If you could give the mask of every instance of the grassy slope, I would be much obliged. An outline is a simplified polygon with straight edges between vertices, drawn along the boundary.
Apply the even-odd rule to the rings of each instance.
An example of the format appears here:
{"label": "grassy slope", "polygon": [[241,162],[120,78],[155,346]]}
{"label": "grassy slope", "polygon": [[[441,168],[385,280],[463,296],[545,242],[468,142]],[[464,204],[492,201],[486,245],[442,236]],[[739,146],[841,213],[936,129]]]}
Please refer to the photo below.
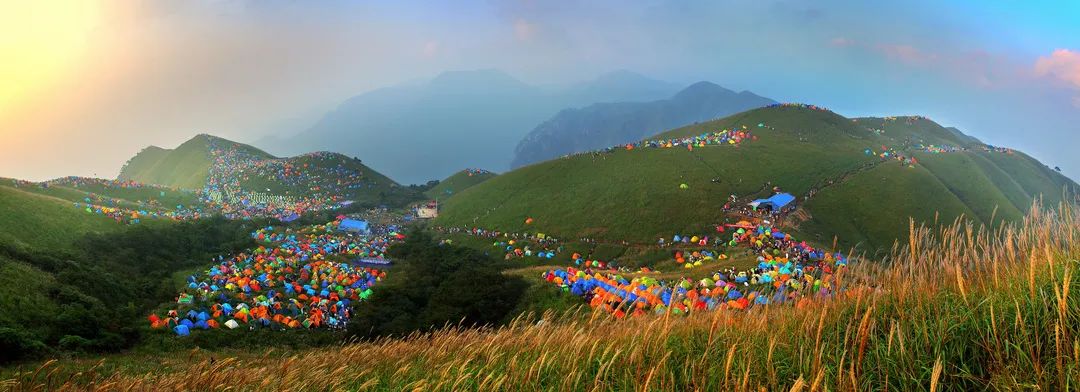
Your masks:
{"label": "grassy slope", "polygon": [[[0,380],[10,377],[12,389],[79,389],[103,385],[116,389],[216,389],[469,390],[698,390],[750,391],[767,390],[1075,390],[1080,380],[1080,317],[1078,262],[1080,234],[1074,230],[1080,213],[1068,210],[1035,215],[1006,236],[977,230],[970,237],[963,226],[933,233],[919,230],[913,249],[900,248],[885,266],[856,262],[837,275],[845,288],[843,294],[827,298],[803,299],[796,306],[777,305],[745,311],[723,310],[682,316],[662,315],[615,320],[603,312],[554,315],[541,324],[527,321],[491,330],[447,328],[431,334],[350,344],[331,349],[226,352],[195,350],[186,355],[131,354],[20,366],[0,372]],[[559,293],[540,292],[550,306],[558,306]]]}
{"label": "grassy slope", "polygon": [[[804,192],[823,176],[835,176],[865,162],[866,158],[853,154],[831,154],[826,152],[840,144],[850,151],[862,145],[858,131],[843,119],[831,114],[795,109],[753,110],[724,120],[674,130],[660,137],[696,134],[731,126],[754,125],[768,118],[777,131],[757,130],[760,140],[734,148],[728,146],[700,148],[691,153],[683,149],[651,149],[616,152],[599,156],[582,155],[529,166],[507,173],[464,191],[446,203],[439,221],[444,224],[472,224],[475,217],[477,225],[508,230],[528,229],[557,233],[564,236],[589,235],[601,238],[652,241],[658,236],[690,230],[704,231],[721,218],[718,209],[730,193],[746,194],[759,191],[768,180],[796,193]],[[794,128],[800,118],[807,115],[822,119],[816,128]],[[814,135],[834,143],[827,145],[797,141],[801,135]],[[536,221],[526,229],[524,222],[525,217],[533,217]],[[690,189],[679,189],[680,183],[686,183]]]}
{"label": "grassy slope", "polygon": [[454,174],[443,180],[437,185],[425,193],[428,197],[445,199],[457,194],[466,189],[490,179],[496,176],[494,173],[474,174],[470,176],[466,171],[462,170]]}
{"label": "grassy slope", "polygon": [[894,239],[901,238],[908,232],[910,216],[918,222],[934,224],[935,212],[940,212],[940,219],[951,220],[960,215],[973,216],[973,212],[950,192],[948,187],[926,169],[921,167],[911,168],[903,166],[896,162],[887,162],[823,192],[808,202],[806,208],[812,212],[812,219],[800,226],[802,232],[820,235],[817,239],[824,243],[831,242],[832,236],[838,236],[841,244],[850,246],[859,245],[865,248],[885,248],[891,246]]}
{"label": "grassy slope", "polygon": [[927,169],[945,185],[950,192],[971,208],[979,221],[989,224],[992,220],[1003,219],[1011,221],[1015,221],[1023,217],[1023,212],[1003,193],[1011,188],[1002,189],[996,186],[994,181],[985,173],[984,168],[975,163],[977,155],[970,153],[954,153],[952,154],[917,154],[921,165]]}
{"label": "grassy slope", "polygon": [[54,249],[58,247],[67,247],[71,240],[80,235],[90,232],[103,232],[116,230],[123,226],[110,219],[99,215],[90,214],[76,208],[66,201],[43,195],[35,194],[0,184],[0,241],[18,245],[43,249]]}
{"label": "grassy slope", "polygon": [[[301,167],[306,164],[310,166],[306,170],[314,173],[328,173],[340,164],[351,170],[359,171],[365,180],[365,184],[371,185],[347,191],[345,195],[347,199],[359,202],[377,200],[380,193],[391,192],[400,186],[391,179],[356,160],[341,154],[333,153],[329,159],[320,159],[305,155],[285,159],[294,166]],[[241,181],[241,186],[246,189],[262,192],[269,188],[271,194],[294,195],[300,195],[309,194],[309,186],[322,184],[323,182],[334,183],[335,179],[328,174],[324,176],[320,174],[320,178],[308,182],[299,186],[289,186],[273,179],[250,177]]]}
{"label": "grassy slope", "polygon": [[1078,188],[1076,183],[1064,176],[1048,168],[1035,159],[1020,152],[1016,152],[1012,155],[1000,153],[987,153],[986,157],[997,166],[1034,197],[1042,196],[1045,202],[1055,204],[1062,199],[1063,192],[1066,188],[1072,189],[1073,195]]}
{"label": "grassy slope", "polygon": [[898,117],[894,120],[887,120],[883,118],[854,118],[854,124],[876,130],[884,130],[883,139],[897,145],[909,139],[914,144],[920,143],[928,145],[972,146],[972,138],[962,136],[930,120],[923,118]]}
{"label": "grassy slope", "polygon": [[172,150],[165,150],[153,147],[147,149],[134,157],[122,168],[119,178],[125,180],[134,180],[139,182],[191,189],[200,189],[205,183],[207,174],[211,164],[209,153],[209,145],[211,138],[220,143],[232,143],[239,148],[260,156],[272,158],[271,155],[253,147],[233,142],[207,135],[198,135]]}
{"label": "grassy slope", "polygon": [[40,322],[39,315],[57,312],[57,305],[49,297],[47,288],[55,286],[55,279],[52,275],[24,263],[11,261],[0,254],[0,300],[0,325],[32,325],[36,322]]}
{"label": "grassy slope", "polygon": [[[229,144],[252,155],[266,159],[272,159],[276,157],[254,147],[207,135],[199,135],[171,150],[167,150],[155,147],[149,147],[130,160],[121,171],[120,179],[187,189],[199,189],[204,186],[209,169],[212,164],[209,153],[210,142],[213,141],[219,145]],[[399,187],[396,182],[357,161],[340,154],[332,154],[332,159],[318,159],[311,156],[301,156],[285,158],[295,166],[312,165],[311,171],[329,173],[327,170],[342,162],[345,166],[363,173],[363,177],[370,181],[371,186],[352,191],[346,196],[355,201],[365,201],[378,200],[381,194],[389,193],[394,188]],[[268,188],[272,194],[290,195],[300,195],[308,193],[310,183],[299,186],[287,186],[270,179],[253,177],[241,180],[241,186],[247,189],[265,192]],[[160,199],[165,206],[191,203],[196,200],[179,193]],[[123,196],[123,192],[112,191],[108,193],[99,192],[113,197],[131,199]],[[326,175],[322,180],[333,183],[337,181]]]}
{"label": "grassy slope", "polygon": [[[539,231],[570,239],[585,235],[601,239],[649,242],[674,233],[706,232],[722,218],[719,209],[728,194],[753,195],[767,182],[799,196],[831,179],[839,181],[845,173],[849,175],[842,184],[825,188],[805,206],[814,218],[800,226],[798,232],[828,243],[837,234],[843,245],[862,244],[872,248],[887,247],[906,234],[909,217],[932,222],[937,211],[943,223],[962,215],[986,222],[998,207],[997,218],[1016,220],[1030,207],[1030,198],[1043,193],[1051,203],[1060,199],[1061,187],[1072,182],[1019,154],[986,153],[978,151],[944,154],[915,153],[922,163],[912,170],[892,160],[867,171],[878,159],[864,156],[863,149],[883,145],[899,148],[904,142],[960,145],[965,139],[931,121],[920,118],[909,124],[904,120],[860,119],[853,121],[828,112],[786,107],[757,109],[712,122],[677,129],[650,139],[699,134],[703,132],[744,125],[749,126],[760,139],[737,146],[696,148],[692,153],[682,149],[651,149],[575,156],[524,167],[465,190],[445,203],[438,225],[473,225],[510,231]],[[885,136],[869,132],[866,127],[885,127]],[[776,130],[755,128],[760,121]],[[527,216],[535,219],[532,225],[523,224]],[[678,189],[685,182],[690,189]]]}
{"label": "grassy slope", "polygon": [[[108,218],[77,209],[67,202],[50,196],[32,193],[0,184],[0,242],[22,247],[50,250],[66,251],[71,250],[71,242],[77,237],[90,232],[106,232],[120,230],[123,226]],[[59,310],[46,288],[56,286],[53,275],[21,262],[15,262],[0,254],[0,325],[33,325],[43,319],[43,315],[53,314]]]}
{"label": "grassy slope", "polygon": [[[96,184],[91,185],[67,186],[53,185],[47,188],[29,187],[21,190],[29,192],[50,196],[72,202],[85,202],[85,198],[92,194],[118,199],[120,206],[127,208],[140,208],[139,201],[148,202],[152,200],[159,202],[162,207],[168,209],[179,205],[190,206],[199,203],[198,197],[194,192],[183,190],[164,190],[150,187],[140,188],[109,188]],[[161,196],[161,192],[165,192],[165,196]]]}

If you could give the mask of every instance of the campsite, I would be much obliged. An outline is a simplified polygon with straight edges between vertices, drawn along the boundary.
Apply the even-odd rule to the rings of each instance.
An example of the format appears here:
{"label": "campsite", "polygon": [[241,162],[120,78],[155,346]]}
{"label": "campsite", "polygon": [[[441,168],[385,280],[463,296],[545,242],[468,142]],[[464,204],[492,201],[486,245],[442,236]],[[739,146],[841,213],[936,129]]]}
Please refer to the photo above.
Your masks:
{"label": "campsite", "polygon": [[[850,243],[839,228],[828,225],[859,213],[849,205],[840,210],[823,209],[820,203],[844,196],[840,191],[881,170],[900,181],[915,181],[928,169],[936,176],[969,174],[945,172],[949,161],[979,162],[985,168],[1026,159],[1009,149],[924,143],[923,131],[911,130],[896,148],[890,134],[851,125],[863,120],[835,122],[839,127],[816,133],[830,153],[817,156],[801,130],[789,128],[839,116],[817,106],[782,104],[627,144],[562,158],[499,175],[469,168],[442,182],[406,187],[387,182],[400,193],[391,206],[375,206],[364,195],[384,179],[338,155],[318,153],[280,160],[219,138],[205,137],[209,168],[201,189],[74,177],[38,183],[11,179],[6,192],[53,200],[55,212],[97,222],[106,233],[147,228],[160,231],[173,224],[194,224],[211,219],[238,223],[232,234],[247,239],[230,245],[231,251],[184,260],[154,295],[162,302],[145,302],[125,331],[135,343],[111,344],[65,338],[52,344],[77,357],[107,347],[140,346],[169,351],[211,346],[223,349],[278,347],[287,350],[315,349],[341,340],[425,331],[424,322],[466,320],[487,325],[518,325],[522,318],[565,311],[570,320],[606,318],[625,323],[657,317],[691,320],[716,314],[771,312],[787,307],[799,311],[857,298],[885,282],[846,277],[863,273],[881,252],[873,243]],[[649,174],[653,163],[676,163],[675,180],[642,182],[676,204],[655,210],[664,217],[649,218],[650,204],[632,214],[635,224],[624,223],[616,213],[632,190],[611,201],[589,199],[591,207],[561,216],[558,195],[593,194],[598,176],[531,178],[539,166],[580,164],[602,176],[665,177]],[[795,141],[803,145],[787,153],[812,159],[834,173],[830,180],[812,180],[781,165],[771,169],[761,151],[773,151]],[[429,251],[477,261],[486,272],[464,268],[461,277],[420,283],[417,278],[447,267],[429,264],[430,272],[420,272],[416,255]],[[454,303],[443,296],[461,291],[457,279],[507,280],[486,288],[503,300],[483,314],[469,310],[480,302]],[[1004,225],[1024,217],[1023,195],[999,195],[991,212],[979,204],[964,204],[972,218]],[[460,219],[472,203],[508,185],[515,190],[472,219]],[[49,351],[48,343],[25,334],[14,358],[31,359]],[[436,306],[408,320],[388,316],[399,312],[403,298]],[[566,181],[551,201],[531,202],[540,192],[528,189],[555,179]],[[603,231],[588,230],[591,212],[608,211]],[[996,170],[993,184],[1028,167]],[[953,192],[966,192],[964,182],[957,176],[947,183]],[[913,190],[891,189],[909,199],[929,196]],[[11,249],[15,261],[41,257]],[[415,235],[414,251],[394,250]],[[528,212],[516,216],[517,204],[528,200]],[[121,331],[107,327],[97,333],[108,337]],[[510,181],[525,175],[526,189]],[[605,167],[619,168],[617,174],[603,174]],[[758,174],[756,182],[740,176]],[[777,177],[760,176],[770,169]],[[863,235],[879,234],[863,228]]]}
{"label": "campsite", "polygon": [[421,2],[42,1],[0,3],[0,103],[0,391],[857,391],[1080,390],[1080,128],[1080,7],[1063,4],[895,2],[611,2]]}

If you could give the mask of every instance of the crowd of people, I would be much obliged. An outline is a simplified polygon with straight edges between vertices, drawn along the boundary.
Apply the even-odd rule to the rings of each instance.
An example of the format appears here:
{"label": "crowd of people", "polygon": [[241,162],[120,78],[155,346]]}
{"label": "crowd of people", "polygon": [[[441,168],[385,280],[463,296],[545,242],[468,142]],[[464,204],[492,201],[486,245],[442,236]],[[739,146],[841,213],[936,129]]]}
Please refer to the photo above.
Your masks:
{"label": "crowd of people", "polygon": [[248,252],[229,257],[219,256],[208,269],[187,278],[187,287],[177,298],[176,307],[148,316],[151,327],[159,329],[170,329],[178,335],[185,336],[197,329],[235,328],[259,329],[263,328],[278,329],[318,328],[345,329],[351,317],[351,303],[364,300],[372,295],[372,288],[385,277],[385,270],[361,266],[360,260],[385,260],[385,253],[389,246],[403,238],[400,234],[372,235],[345,234],[338,230],[339,220],[328,224],[310,226],[298,230],[267,227],[251,233],[260,246]]}

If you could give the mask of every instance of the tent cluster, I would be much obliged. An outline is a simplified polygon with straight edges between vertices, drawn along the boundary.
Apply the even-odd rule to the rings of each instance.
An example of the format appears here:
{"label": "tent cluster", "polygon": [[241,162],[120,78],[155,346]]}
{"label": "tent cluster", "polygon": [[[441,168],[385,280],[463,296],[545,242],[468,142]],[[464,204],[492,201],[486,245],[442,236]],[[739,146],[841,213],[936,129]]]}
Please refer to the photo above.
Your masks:
{"label": "tent cluster", "polygon": [[924,116],[916,115],[910,116],[892,116],[884,117],[884,121],[889,122],[894,122],[898,121],[903,120],[906,124],[911,125],[918,121],[923,120],[929,120],[929,118]]}
{"label": "tent cluster", "polygon": [[758,266],[748,271],[737,272],[733,270],[719,271],[707,278],[696,281],[685,279],[662,281],[646,276],[639,276],[629,280],[617,274],[599,272],[589,268],[579,269],[574,267],[550,270],[542,274],[542,278],[570,293],[584,298],[592,307],[603,309],[621,318],[627,315],[641,315],[648,312],[681,314],[716,309],[746,309],[755,305],[797,303],[815,297],[829,297],[841,291],[833,273],[846,266],[847,260],[843,255],[814,249],[803,242],[796,242],[789,236],[772,227],[757,226],[751,229],[739,228],[732,233],[731,244],[745,244],[758,254]]}
{"label": "tent cluster", "polygon": [[571,259],[575,265],[580,268],[588,268],[594,270],[615,270],[619,267],[616,266],[614,261],[605,261],[587,258],[576,252],[571,255]]}
{"label": "tent cluster", "polygon": [[[596,156],[621,150],[632,151],[645,149],[666,148],[684,148],[691,152],[695,148],[702,148],[708,146],[718,146],[723,145],[738,146],[747,141],[758,140],[757,136],[753,135],[751,127],[744,125],[735,128],[703,133],[698,135],[685,137],[653,140],[646,140],[609,147],[603,149],[564,155],[564,158],[581,155],[592,155]],[[776,129],[763,123],[757,123],[756,128],[773,130]]]}
{"label": "tent cluster", "polygon": [[919,144],[915,146],[916,150],[928,153],[936,154],[945,153],[949,153],[967,151],[966,148],[949,145],[925,145]]}
{"label": "tent cluster", "polygon": [[10,179],[11,181],[12,186],[16,188],[23,187],[40,186],[40,184],[36,182],[32,181],[15,179]]}
{"label": "tent cluster", "polygon": [[73,176],[68,176],[42,182],[37,184],[44,188],[52,186],[65,186],[77,188],[95,186],[107,189],[155,189],[163,191],[175,191],[176,189],[168,187],[137,182],[133,180],[115,180]]}
{"label": "tent cluster", "polygon": [[490,174],[491,172],[487,170],[481,169],[468,168],[463,171],[469,176]]}
{"label": "tent cluster", "polygon": [[912,156],[910,157],[902,151],[887,147],[883,145],[880,150],[882,152],[878,152],[870,148],[864,149],[864,154],[872,157],[876,156],[882,161],[886,161],[891,159],[900,162],[902,166],[907,166],[913,169],[918,162],[917,158]]}
{"label": "tent cluster", "polygon": [[[448,228],[436,227],[432,230],[445,234],[460,234],[493,240],[492,247],[504,253],[504,260],[535,257],[546,259],[552,259],[563,251],[563,247],[558,239],[539,232],[533,233],[511,233],[480,228],[454,227]],[[452,241],[443,240],[444,243],[452,243]]]}
{"label": "tent cluster", "polygon": [[[709,246],[710,242],[710,237],[707,235],[685,235],[675,234],[669,239],[663,236],[658,240],[658,244],[660,247],[671,246],[679,246],[680,244],[684,246]],[[719,246],[718,237],[713,237],[713,244]]]}
{"label": "tent cluster", "polygon": [[354,236],[338,234],[335,221],[325,225],[310,226],[302,230],[277,230],[269,226],[251,233],[261,245],[247,253],[243,253],[230,258],[218,257],[210,268],[187,279],[187,287],[177,298],[177,308],[168,310],[163,318],[155,313],[148,318],[153,328],[170,329],[179,336],[187,336],[193,329],[236,328],[245,327],[251,329],[345,328],[352,314],[351,306],[372,296],[372,288],[385,277],[385,271],[374,268],[354,266],[350,259],[383,260],[386,248],[399,237]]}
{"label": "tent cluster", "polygon": [[[561,251],[561,247],[550,247],[554,243],[545,241],[545,237],[534,238],[514,239],[504,239],[500,241],[495,241],[492,246],[506,252],[504,256],[504,260],[509,260],[517,258],[522,258],[535,257],[545,259],[551,259],[555,257],[557,253]],[[538,236],[544,236],[541,232]]]}
{"label": "tent cluster", "polygon": [[[138,224],[143,218],[157,219],[184,220],[197,219],[204,215],[201,207],[178,205],[174,208],[166,208],[155,197],[150,197],[146,200],[124,200],[99,194],[95,192],[86,191],[86,196],[81,201],[73,202],[73,206],[88,213],[108,216],[119,223],[130,224]],[[178,189],[141,183],[129,180],[111,180],[96,178],[69,176],[42,182],[20,181],[15,179],[15,187],[35,186],[42,190],[46,190],[55,187],[85,188],[105,190],[150,190],[149,194],[155,194],[163,197],[170,192],[187,192]]]}
{"label": "tent cluster", "polygon": [[676,263],[683,266],[683,268],[687,269],[704,266],[704,263],[718,260],[720,261],[728,259],[728,254],[710,250],[702,250],[686,251],[678,250],[674,252],[674,256]]}
{"label": "tent cluster", "polygon": [[[374,187],[375,183],[367,180],[362,171],[358,169],[360,162],[347,162],[349,158],[326,152],[317,152],[289,159],[266,159],[233,145],[220,146],[211,139],[210,148],[212,162],[206,184],[201,193],[202,201],[231,218],[271,217],[284,220],[301,215],[306,211],[314,211],[338,208],[342,206],[346,198],[358,189]],[[267,186],[272,186],[288,195],[273,195],[258,191]]]}
{"label": "tent cluster", "polygon": [[200,209],[187,209],[182,206],[177,206],[177,210],[151,210],[126,208],[113,205],[109,206],[92,203],[90,198],[86,198],[83,202],[77,202],[73,203],[75,208],[82,209],[88,213],[106,216],[113,219],[118,223],[131,224],[139,224],[144,218],[155,219],[167,219],[176,221],[180,221],[198,219],[203,215]]}
{"label": "tent cluster", "polygon": [[[727,145],[738,146],[743,142],[749,140],[757,140],[756,136],[752,135],[751,129],[744,125],[739,128],[722,130],[713,132],[709,132],[693,136],[654,140],[647,140],[623,145],[622,148],[626,150],[633,150],[647,148],[686,148],[689,152],[696,148],[718,145]],[[758,124],[759,129],[767,127],[763,124]]]}
{"label": "tent cluster", "polygon": [[778,103],[765,106],[768,108],[799,108],[827,112],[830,110],[819,106],[801,103]]}
{"label": "tent cluster", "polygon": [[1014,154],[1014,150],[1010,148],[989,145],[985,145],[982,147],[985,152],[996,152],[1010,154],[1010,155]]}

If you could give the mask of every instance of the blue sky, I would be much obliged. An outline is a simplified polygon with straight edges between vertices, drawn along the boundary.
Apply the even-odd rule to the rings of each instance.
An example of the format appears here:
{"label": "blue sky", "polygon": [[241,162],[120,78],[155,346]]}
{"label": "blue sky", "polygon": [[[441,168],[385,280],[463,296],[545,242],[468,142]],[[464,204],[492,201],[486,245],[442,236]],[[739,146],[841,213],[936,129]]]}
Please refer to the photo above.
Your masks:
{"label": "blue sky", "polygon": [[[1072,1],[694,1],[527,1],[383,2],[209,1],[149,2],[103,1],[69,71],[29,101],[14,116],[0,117],[4,146],[0,148],[0,175],[39,179],[71,174],[114,176],[125,160],[147,144],[173,146],[202,131],[250,142],[275,132],[297,132],[346,98],[372,89],[430,77],[447,70],[498,68],[531,84],[570,83],[622,68],[682,84],[706,79],[734,89],[745,89],[777,100],[816,103],[848,116],[921,114],[995,144],[1018,148],[1078,179],[1080,172],[1080,52],[1080,2]],[[49,159],[45,147],[58,154],[79,155],[78,161]],[[86,140],[108,141],[86,152]]]}

